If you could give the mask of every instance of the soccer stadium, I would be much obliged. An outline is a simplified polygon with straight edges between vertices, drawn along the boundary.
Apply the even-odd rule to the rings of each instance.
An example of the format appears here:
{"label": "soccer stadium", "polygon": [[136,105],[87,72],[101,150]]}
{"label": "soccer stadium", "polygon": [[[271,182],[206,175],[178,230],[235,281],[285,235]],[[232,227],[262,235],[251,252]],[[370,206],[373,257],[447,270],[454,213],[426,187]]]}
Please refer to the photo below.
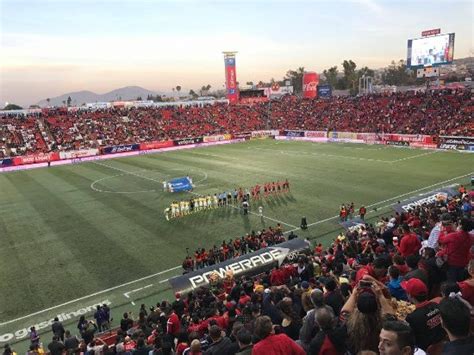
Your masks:
{"label": "soccer stadium", "polygon": [[[208,53],[220,58],[226,84],[221,95],[203,91],[169,98],[123,98],[101,102],[53,104],[52,100],[27,108],[6,106],[0,113],[0,344],[3,354],[55,355],[340,354],[474,354],[474,102],[471,81],[443,82],[442,70],[453,67],[455,34],[434,28],[398,45],[409,53],[403,68],[414,84],[410,86],[378,87],[372,70],[332,85],[329,72],[302,70],[280,82],[240,85],[237,74],[238,52]],[[345,92],[337,87],[352,79]]]}

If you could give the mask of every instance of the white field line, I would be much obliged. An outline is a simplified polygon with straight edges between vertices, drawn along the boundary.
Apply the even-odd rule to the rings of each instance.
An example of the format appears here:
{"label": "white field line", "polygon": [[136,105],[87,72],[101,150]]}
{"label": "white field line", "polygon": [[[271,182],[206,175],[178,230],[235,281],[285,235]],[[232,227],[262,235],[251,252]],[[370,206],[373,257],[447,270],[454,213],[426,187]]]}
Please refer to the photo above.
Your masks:
{"label": "white field line", "polygon": [[[317,156],[315,157],[322,156],[349,159],[353,160],[366,161],[378,162],[391,164],[424,156],[430,155],[438,152],[437,150],[433,150],[428,152],[407,157],[393,160],[387,160],[367,158],[341,155],[324,153],[308,152],[298,152],[286,151],[274,149],[262,148],[257,148],[259,147],[254,148],[248,147],[248,149],[252,149],[266,151],[278,152],[283,155],[295,156],[308,155]],[[353,149],[364,149],[362,148],[350,148]]]}
{"label": "white field line", "polygon": [[[451,182],[465,177],[474,174],[474,172],[472,172],[467,174],[446,180],[437,183],[421,188],[396,196],[370,205],[366,206],[366,208],[374,207],[387,202],[400,199],[401,197],[416,193],[430,188],[433,187]],[[325,219],[307,225],[307,228],[308,227],[320,224],[334,219],[339,218],[339,214]],[[285,232],[285,234],[288,233],[300,230],[302,228],[294,228],[296,229]],[[388,206],[391,205],[390,203]]]}
{"label": "white field line", "polygon": [[254,148],[248,147],[248,149],[252,149],[265,151],[269,151],[282,154],[282,155],[295,156],[307,155],[318,157],[330,157],[347,159],[363,161],[371,161],[385,163],[389,163],[392,161],[385,160],[357,157],[349,156],[333,154],[324,153],[306,152],[294,152],[279,150],[263,148]]}
{"label": "white field line", "polygon": [[79,298],[42,310],[20,317],[15,319],[0,323],[0,327],[1,326],[12,323],[16,321],[28,318],[32,316],[38,315],[48,311],[52,310],[92,297],[108,292],[112,291],[125,286],[131,285],[135,283],[155,277],[183,267],[180,265],[163,271],[150,275],[131,281],[100,291]]}
{"label": "white field line", "polygon": [[[0,326],[12,323],[16,321],[24,319],[70,304],[111,291],[126,286],[157,276],[176,270],[183,266],[179,265],[172,268],[150,275],[119,285],[100,291],[58,305],[23,316],[15,319],[0,323]],[[474,171],[473,172],[446,180],[421,188],[397,196],[366,206],[369,208],[382,204],[389,201],[395,200],[407,195],[415,193],[440,185],[472,175]],[[336,215],[307,225],[308,227],[326,222],[339,217],[340,216]],[[124,170],[103,164],[98,164],[117,170],[124,172]],[[300,230],[300,228],[296,228],[292,231]],[[286,235],[292,230],[285,232]]]}
{"label": "white field line", "polygon": [[102,190],[95,187],[95,183],[96,184],[105,180],[126,175],[128,175],[124,173],[116,175],[110,176],[109,176],[96,180],[95,181],[91,183],[90,188],[93,190],[97,192],[104,193],[126,194],[145,193],[150,192],[154,192],[157,190],[145,190],[126,192],[128,191],[114,191]]}
{"label": "white field line", "polygon": [[131,291],[125,292],[124,295],[126,298],[130,298],[129,294],[130,295],[132,293],[137,292],[139,291],[153,286],[153,284],[148,284],[150,285],[147,285],[143,287],[138,288]]}
{"label": "white field line", "polygon": [[433,154],[439,152],[435,150],[429,152],[416,155],[403,158],[402,158],[395,160],[390,161],[390,163],[395,163],[399,162],[416,158],[424,156]]}

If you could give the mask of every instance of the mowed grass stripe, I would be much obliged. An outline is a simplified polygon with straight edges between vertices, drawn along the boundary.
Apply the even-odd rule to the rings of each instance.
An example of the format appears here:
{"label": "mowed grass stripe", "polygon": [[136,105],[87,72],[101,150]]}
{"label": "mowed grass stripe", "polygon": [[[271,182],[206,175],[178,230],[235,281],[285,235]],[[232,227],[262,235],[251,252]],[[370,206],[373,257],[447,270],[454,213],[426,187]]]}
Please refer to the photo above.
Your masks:
{"label": "mowed grass stripe", "polygon": [[[3,292],[0,293],[0,319],[6,319],[10,311],[27,313],[40,296],[36,296],[41,291],[36,285],[43,267],[47,260],[44,259],[44,254],[48,248],[48,244],[57,242],[57,236],[52,233],[49,224],[50,220],[45,220],[34,215],[37,213],[29,201],[34,198],[35,188],[34,184],[22,186],[23,195],[16,187],[21,181],[18,175],[14,178],[15,184],[11,180],[13,175],[8,178],[0,175],[0,184],[2,188],[2,212],[0,216],[0,236],[1,240],[0,255],[0,282]],[[18,302],[21,299],[37,298],[30,303]],[[14,196],[16,203],[6,207],[6,203]],[[19,304],[14,309],[10,308],[12,301]],[[33,214],[34,218],[30,218]]]}
{"label": "mowed grass stripe", "polygon": [[[39,174],[35,172],[25,172],[21,174],[7,175],[7,179],[14,179],[14,184],[19,194],[29,201],[33,210],[24,215],[25,219],[22,224],[27,224],[33,229],[46,222],[50,228],[48,235],[54,240],[43,243],[36,243],[34,248],[20,248],[26,260],[22,260],[24,271],[30,278],[28,282],[18,283],[15,287],[23,292],[22,297],[9,300],[5,311],[7,315],[16,315],[18,311],[16,303],[21,309],[24,304],[18,300],[25,300],[30,309],[41,308],[51,303],[54,299],[59,298],[61,294],[60,290],[65,287],[74,290],[77,286],[77,281],[87,282],[97,287],[100,283],[92,284],[97,277],[83,262],[84,258],[80,256],[86,252],[86,248],[79,250],[75,245],[71,246],[68,240],[81,241],[81,236],[90,230],[88,226],[74,218],[76,212],[58,201],[56,193],[45,188],[40,180],[48,173],[44,170]],[[27,236],[29,229],[25,228],[17,237],[30,238],[35,238],[34,232]],[[76,270],[74,275],[68,275],[65,269],[66,265]],[[59,217],[52,221],[49,216]]]}

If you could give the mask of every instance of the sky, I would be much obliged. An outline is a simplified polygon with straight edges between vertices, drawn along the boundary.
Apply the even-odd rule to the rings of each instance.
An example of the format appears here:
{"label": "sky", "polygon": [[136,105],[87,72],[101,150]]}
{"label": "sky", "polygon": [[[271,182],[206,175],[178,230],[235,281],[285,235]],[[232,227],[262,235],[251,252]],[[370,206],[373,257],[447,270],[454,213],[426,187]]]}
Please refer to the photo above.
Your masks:
{"label": "sky", "polygon": [[150,0],[117,1],[113,0],[0,0],[0,107],[6,102],[27,105],[72,91],[88,90],[98,93],[104,93],[123,86],[136,85],[152,90],[170,92],[172,87],[182,86],[184,92],[209,84],[215,89],[222,89],[225,81],[222,51],[237,51],[237,80],[241,83],[282,78],[288,70],[303,66],[307,70],[320,72],[337,64],[341,71],[343,59],[351,59],[360,67],[367,66],[374,69],[387,66],[391,61],[406,58],[407,39],[420,37],[422,30],[441,28],[442,33],[456,32],[455,59],[474,55],[474,0],[391,1],[374,0],[292,1],[248,0],[236,1],[178,0],[172,1]]}

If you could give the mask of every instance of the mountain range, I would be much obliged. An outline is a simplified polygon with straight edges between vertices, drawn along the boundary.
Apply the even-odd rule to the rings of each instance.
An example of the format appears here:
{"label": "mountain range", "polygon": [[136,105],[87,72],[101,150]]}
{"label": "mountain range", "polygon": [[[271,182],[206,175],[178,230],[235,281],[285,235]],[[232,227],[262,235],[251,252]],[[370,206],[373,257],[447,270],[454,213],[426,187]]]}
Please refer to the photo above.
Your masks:
{"label": "mountain range", "polygon": [[71,105],[82,105],[83,103],[104,102],[126,100],[136,100],[139,96],[145,101],[149,94],[154,96],[158,95],[169,94],[150,90],[137,86],[126,86],[128,87],[119,88],[103,94],[99,94],[89,91],[81,91],[66,93],[59,96],[50,98],[49,104],[46,98],[37,103],[40,107],[49,106],[60,106],[64,104],[63,102],[67,102],[69,96],[71,99]]}

